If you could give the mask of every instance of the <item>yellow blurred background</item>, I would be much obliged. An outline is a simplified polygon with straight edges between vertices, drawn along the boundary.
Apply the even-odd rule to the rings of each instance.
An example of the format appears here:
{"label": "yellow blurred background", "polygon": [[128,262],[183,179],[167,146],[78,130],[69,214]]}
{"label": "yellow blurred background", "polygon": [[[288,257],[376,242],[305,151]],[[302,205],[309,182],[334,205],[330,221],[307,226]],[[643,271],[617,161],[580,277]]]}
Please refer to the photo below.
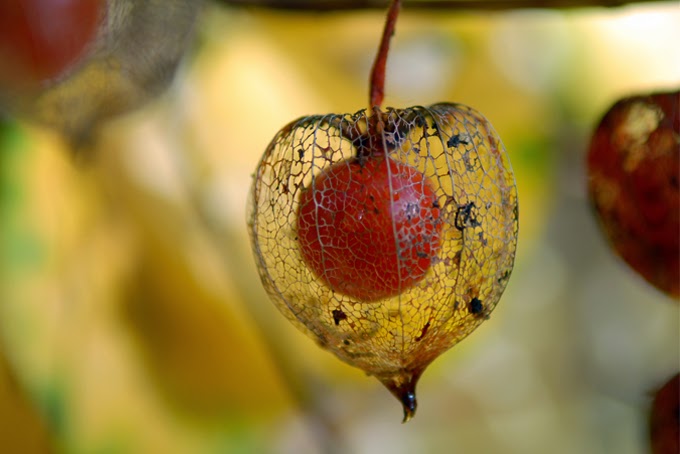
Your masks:
{"label": "yellow blurred background", "polygon": [[3,118],[0,132],[0,451],[23,453],[415,453],[647,453],[646,422],[651,392],[680,368],[680,321],[677,304],[652,289],[614,256],[598,230],[585,194],[584,155],[590,133],[605,110],[621,96],[680,87],[680,6],[673,2],[621,8],[490,13],[402,12],[388,63],[385,106],[402,107],[448,101],[472,105],[491,121],[509,149],[520,196],[520,235],[516,267],[505,294],[488,323],[428,368],[419,385],[419,411],[414,420],[401,426],[401,406],[377,381],[338,361],[288,324],[262,291],[246,233],[245,207],[252,174],[262,152],[279,127],[304,114],[355,112],[367,106],[369,71],[382,28],[382,12],[281,13],[207,6],[197,20],[195,41],[168,92],[138,111],[105,124],[84,159],[74,159],[66,140],[26,119]]}

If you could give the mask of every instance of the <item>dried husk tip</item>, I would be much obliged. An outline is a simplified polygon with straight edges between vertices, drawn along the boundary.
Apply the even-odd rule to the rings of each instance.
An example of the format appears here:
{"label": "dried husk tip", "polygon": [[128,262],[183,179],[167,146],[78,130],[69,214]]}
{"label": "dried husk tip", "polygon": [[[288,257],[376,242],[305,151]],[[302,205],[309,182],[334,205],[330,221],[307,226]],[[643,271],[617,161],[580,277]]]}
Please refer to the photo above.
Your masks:
{"label": "dried husk tip", "polygon": [[417,401],[415,389],[418,381],[422,373],[422,370],[414,371],[406,371],[406,370],[394,375],[383,377],[377,377],[380,381],[399,401],[402,405],[404,413],[403,424],[409,421],[414,417],[417,407]]}

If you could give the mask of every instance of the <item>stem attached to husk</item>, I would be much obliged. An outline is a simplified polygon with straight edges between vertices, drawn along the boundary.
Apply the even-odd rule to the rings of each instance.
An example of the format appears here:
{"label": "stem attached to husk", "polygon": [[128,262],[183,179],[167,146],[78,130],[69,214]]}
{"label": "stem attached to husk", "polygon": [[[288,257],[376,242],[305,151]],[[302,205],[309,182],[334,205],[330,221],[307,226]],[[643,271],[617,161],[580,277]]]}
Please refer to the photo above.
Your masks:
{"label": "stem attached to husk", "polygon": [[385,74],[387,57],[389,50],[390,40],[394,33],[395,27],[401,4],[401,0],[393,0],[388,11],[384,29],[379,48],[371,71],[369,101],[369,106],[372,113],[379,112],[382,105],[384,96]]}

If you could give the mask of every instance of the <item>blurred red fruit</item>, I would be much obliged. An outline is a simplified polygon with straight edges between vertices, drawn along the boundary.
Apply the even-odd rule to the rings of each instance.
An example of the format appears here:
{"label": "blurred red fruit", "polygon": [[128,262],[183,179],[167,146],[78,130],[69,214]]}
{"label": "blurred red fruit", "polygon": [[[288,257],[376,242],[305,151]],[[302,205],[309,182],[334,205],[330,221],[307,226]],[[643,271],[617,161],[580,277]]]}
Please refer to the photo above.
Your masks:
{"label": "blurred red fruit", "polygon": [[675,298],[680,297],[680,194],[679,190],[680,168],[680,91],[628,98],[618,101],[605,115],[594,134],[588,156],[589,192],[603,230],[614,249],[631,267],[657,288]]}
{"label": "blurred red fruit", "polygon": [[676,454],[680,452],[680,374],[677,374],[661,388],[656,393],[653,400],[650,418],[650,435],[651,449],[653,454]]}
{"label": "blurred red fruit", "polygon": [[96,34],[103,8],[101,0],[3,0],[0,5],[0,82],[16,84],[34,85],[42,81],[57,77],[71,65],[75,63],[82,55]]}

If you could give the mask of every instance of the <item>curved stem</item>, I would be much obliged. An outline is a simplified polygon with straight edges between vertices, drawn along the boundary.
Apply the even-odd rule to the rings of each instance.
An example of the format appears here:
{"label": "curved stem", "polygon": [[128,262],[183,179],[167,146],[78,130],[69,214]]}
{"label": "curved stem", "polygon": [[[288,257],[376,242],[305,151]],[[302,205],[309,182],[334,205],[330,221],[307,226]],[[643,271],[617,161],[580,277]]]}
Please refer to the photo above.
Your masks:
{"label": "curved stem", "polygon": [[401,4],[401,0],[392,0],[388,11],[385,25],[378,52],[372,67],[370,81],[369,106],[373,112],[380,109],[383,101],[384,95],[385,73],[387,57],[391,38],[394,34],[395,26]]}

